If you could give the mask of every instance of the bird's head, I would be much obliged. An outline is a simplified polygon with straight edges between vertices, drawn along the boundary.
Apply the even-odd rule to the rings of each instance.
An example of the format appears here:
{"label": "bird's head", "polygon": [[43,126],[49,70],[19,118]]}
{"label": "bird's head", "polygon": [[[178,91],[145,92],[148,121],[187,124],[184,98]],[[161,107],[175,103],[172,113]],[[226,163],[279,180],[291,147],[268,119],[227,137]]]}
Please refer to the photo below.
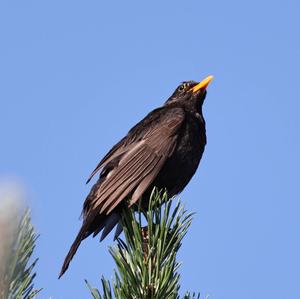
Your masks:
{"label": "bird's head", "polygon": [[210,75],[200,82],[199,83],[194,81],[187,81],[183,82],[178,86],[174,92],[166,102],[165,105],[176,105],[177,102],[180,105],[194,106],[196,104],[198,107],[202,105],[204,101],[206,94],[206,89],[209,84],[213,79],[213,76]]}

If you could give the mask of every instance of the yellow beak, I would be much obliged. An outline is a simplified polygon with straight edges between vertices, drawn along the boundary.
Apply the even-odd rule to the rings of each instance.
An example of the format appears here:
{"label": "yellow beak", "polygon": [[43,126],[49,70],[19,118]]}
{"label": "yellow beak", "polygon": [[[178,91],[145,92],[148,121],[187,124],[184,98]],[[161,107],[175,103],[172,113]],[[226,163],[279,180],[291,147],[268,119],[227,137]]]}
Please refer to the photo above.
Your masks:
{"label": "yellow beak", "polygon": [[213,79],[214,77],[211,75],[207,77],[195,86],[190,90],[194,93],[201,89],[201,90],[205,90],[210,83]]}

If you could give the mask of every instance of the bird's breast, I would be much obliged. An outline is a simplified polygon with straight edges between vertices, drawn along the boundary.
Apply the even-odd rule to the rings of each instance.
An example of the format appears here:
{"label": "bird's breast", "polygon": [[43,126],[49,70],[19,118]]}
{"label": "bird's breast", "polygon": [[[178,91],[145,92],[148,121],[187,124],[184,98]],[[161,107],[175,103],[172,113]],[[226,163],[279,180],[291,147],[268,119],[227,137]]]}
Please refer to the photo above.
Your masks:
{"label": "bird's breast", "polygon": [[163,167],[153,185],[159,188],[167,188],[169,196],[173,196],[181,192],[188,183],[196,171],[204,151],[206,142],[205,123],[200,121],[196,117],[185,121],[177,136],[177,144],[173,153]]}

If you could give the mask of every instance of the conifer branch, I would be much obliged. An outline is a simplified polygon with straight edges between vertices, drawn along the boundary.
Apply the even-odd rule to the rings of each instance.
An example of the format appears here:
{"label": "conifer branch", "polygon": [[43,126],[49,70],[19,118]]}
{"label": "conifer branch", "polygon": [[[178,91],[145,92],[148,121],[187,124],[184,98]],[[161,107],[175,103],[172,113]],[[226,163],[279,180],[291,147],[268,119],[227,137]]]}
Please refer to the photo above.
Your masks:
{"label": "conifer branch", "polygon": [[38,258],[29,263],[35,248],[35,243],[38,236],[37,236],[31,223],[30,211],[26,210],[16,229],[14,238],[10,245],[9,251],[6,257],[3,272],[0,279],[1,291],[1,298],[14,299],[34,299],[41,289],[34,289],[33,281],[36,275],[34,268],[38,260]]}
{"label": "conifer branch", "polygon": [[[150,198],[148,208],[145,212],[139,206],[136,213],[134,208],[128,209],[124,209],[123,214],[122,222],[125,240],[118,238],[116,246],[109,249],[112,256],[116,264],[116,268],[112,282],[107,281],[103,276],[101,280],[102,284],[103,294],[101,295],[100,291],[92,287],[86,282],[94,299],[110,299],[114,298],[121,299],[180,299],[179,293],[180,285],[179,283],[180,275],[178,271],[180,264],[176,259],[178,250],[181,246],[183,238],[187,232],[192,220],[192,214],[186,211],[180,201],[177,202],[174,209],[171,208],[172,201],[168,200],[167,193],[158,192],[155,188]],[[186,293],[183,298],[186,299],[199,299],[200,295]],[[146,226],[142,224],[146,221]]]}

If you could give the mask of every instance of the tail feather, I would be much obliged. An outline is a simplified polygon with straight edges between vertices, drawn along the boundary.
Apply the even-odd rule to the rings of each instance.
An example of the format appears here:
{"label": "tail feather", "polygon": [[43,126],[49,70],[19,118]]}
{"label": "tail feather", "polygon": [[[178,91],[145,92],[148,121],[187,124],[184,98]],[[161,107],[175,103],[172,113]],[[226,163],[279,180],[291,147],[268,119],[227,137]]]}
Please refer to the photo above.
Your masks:
{"label": "tail feather", "polygon": [[107,218],[105,222],[105,226],[100,239],[100,242],[106,237],[119,221],[120,220],[120,216],[119,213],[112,212]]}
{"label": "tail feather", "polygon": [[69,251],[65,259],[59,275],[59,278],[61,278],[68,268],[70,263],[78,248],[83,239],[85,239],[87,236],[86,228],[85,225],[83,225],[80,230]]}
{"label": "tail feather", "polygon": [[[89,222],[84,222],[79,232],[68,253],[65,259],[60,273],[58,278],[61,278],[68,268],[70,263],[82,241],[86,238],[93,233],[93,236],[97,235],[103,228],[104,230],[100,240],[101,242],[120,220],[120,215],[114,212],[109,215],[104,215],[106,216],[99,215],[96,217],[89,216]],[[93,219],[93,221],[90,220]]]}

